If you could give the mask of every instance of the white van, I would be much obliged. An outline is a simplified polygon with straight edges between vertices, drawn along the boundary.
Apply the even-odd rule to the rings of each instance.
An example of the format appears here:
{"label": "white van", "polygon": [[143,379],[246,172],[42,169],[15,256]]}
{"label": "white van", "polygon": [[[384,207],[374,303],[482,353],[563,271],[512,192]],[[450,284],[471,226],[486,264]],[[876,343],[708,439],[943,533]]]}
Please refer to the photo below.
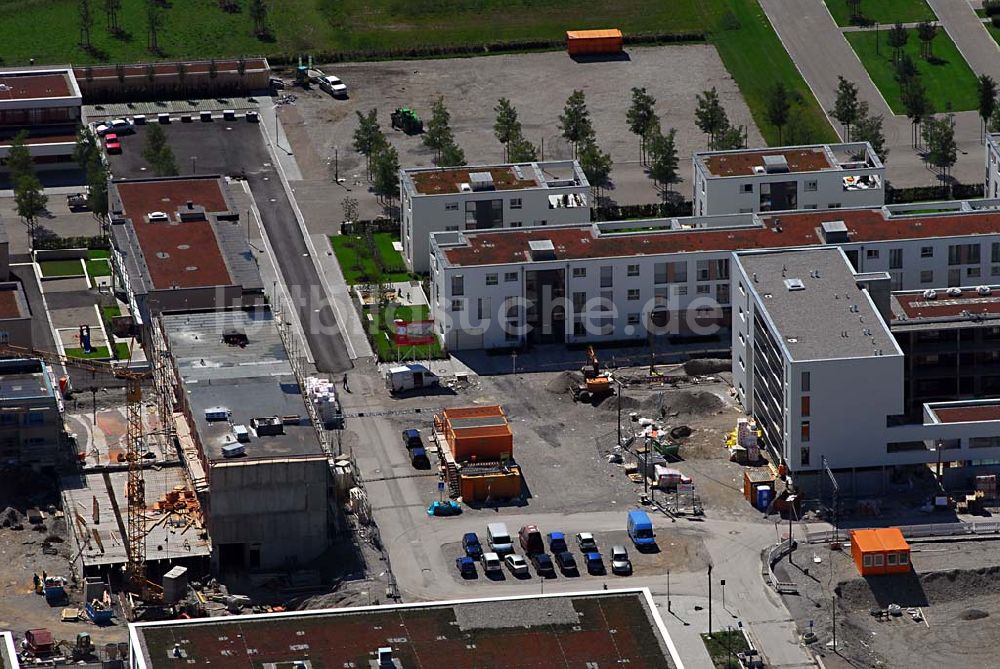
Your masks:
{"label": "white van", "polygon": [[512,553],[514,549],[512,539],[505,523],[490,523],[487,527],[487,538],[489,546],[497,553],[503,555],[503,554]]}

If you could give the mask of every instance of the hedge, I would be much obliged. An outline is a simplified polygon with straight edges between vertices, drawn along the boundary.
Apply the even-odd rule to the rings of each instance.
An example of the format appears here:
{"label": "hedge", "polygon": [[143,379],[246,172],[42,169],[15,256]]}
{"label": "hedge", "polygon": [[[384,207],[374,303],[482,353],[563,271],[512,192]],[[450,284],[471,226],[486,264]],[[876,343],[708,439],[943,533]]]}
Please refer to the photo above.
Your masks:
{"label": "hedge", "polygon": [[662,203],[654,203],[638,205],[618,205],[597,207],[591,210],[592,220],[605,221],[628,220],[648,218],[660,218],[683,217],[693,215],[693,202],[686,200],[681,200],[676,202]]}
{"label": "hedge", "polygon": [[34,244],[34,250],[52,250],[75,249],[86,248],[92,250],[109,250],[110,246],[108,238],[103,236],[53,237],[38,238]]}
{"label": "hedge", "polygon": [[954,199],[958,200],[984,198],[984,184],[964,184],[956,183],[951,188],[950,194],[947,186],[932,186],[895,189],[887,184],[886,191],[886,204],[903,204],[907,203]]}

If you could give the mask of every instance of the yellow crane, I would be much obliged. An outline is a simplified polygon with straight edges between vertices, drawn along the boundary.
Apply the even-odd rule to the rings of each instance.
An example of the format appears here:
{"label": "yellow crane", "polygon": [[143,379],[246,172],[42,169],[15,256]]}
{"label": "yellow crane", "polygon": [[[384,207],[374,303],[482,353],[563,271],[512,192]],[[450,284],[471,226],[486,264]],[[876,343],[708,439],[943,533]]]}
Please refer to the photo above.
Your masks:
{"label": "yellow crane", "polygon": [[0,348],[0,357],[36,358],[48,363],[109,376],[126,381],[126,460],[128,465],[127,498],[126,577],[131,591],[141,595],[150,592],[150,585],[146,578],[145,541],[145,496],[142,463],[144,437],[141,411],[142,395],[142,381],[153,377],[152,371],[138,371],[101,362],[67,357],[57,353],[2,344]]}

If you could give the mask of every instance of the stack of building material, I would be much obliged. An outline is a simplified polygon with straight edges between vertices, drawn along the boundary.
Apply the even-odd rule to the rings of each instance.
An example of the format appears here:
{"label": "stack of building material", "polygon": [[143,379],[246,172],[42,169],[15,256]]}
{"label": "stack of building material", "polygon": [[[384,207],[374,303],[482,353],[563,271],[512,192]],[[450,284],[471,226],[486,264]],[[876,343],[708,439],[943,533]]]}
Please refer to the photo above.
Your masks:
{"label": "stack of building material", "polygon": [[319,420],[326,429],[334,429],[336,423],[340,416],[341,412],[337,398],[334,383],[328,380],[316,377],[307,377],[305,380],[306,394],[309,401],[316,410]]}
{"label": "stack of building material", "polygon": [[755,422],[747,418],[742,418],[738,420],[737,429],[737,444],[741,447],[746,450],[747,462],[755,463],[760,460],[760,453],[758,439],[758,431]]}

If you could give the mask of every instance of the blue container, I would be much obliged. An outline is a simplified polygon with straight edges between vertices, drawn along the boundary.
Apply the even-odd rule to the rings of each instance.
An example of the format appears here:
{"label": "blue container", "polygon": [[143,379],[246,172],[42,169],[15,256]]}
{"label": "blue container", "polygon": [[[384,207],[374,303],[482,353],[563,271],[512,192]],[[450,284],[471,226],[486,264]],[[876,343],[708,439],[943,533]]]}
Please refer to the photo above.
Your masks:
{"label": "blue container", "polygon": [[770,503],[773,496],[773,490],[768,486],[762,485],[757,487],[756,502],[756,508],[761,511],[766,511]]}

